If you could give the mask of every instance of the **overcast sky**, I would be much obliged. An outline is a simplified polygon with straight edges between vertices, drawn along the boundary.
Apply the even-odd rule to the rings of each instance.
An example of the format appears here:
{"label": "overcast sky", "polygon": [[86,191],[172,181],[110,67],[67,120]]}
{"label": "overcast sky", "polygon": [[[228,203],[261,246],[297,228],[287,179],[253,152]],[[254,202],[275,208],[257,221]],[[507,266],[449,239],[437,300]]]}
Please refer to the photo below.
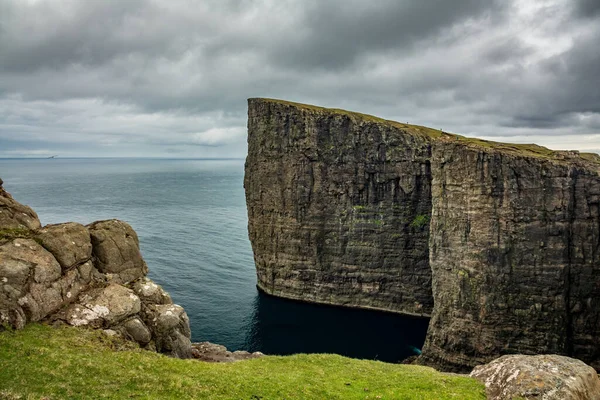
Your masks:
{"label": "overcast sky", "polygon": [[246,155],[246,98],[251,97],[272,97],[363,112],[387,118],[495,140],[527,143],[536,142],[550,147],[600,152],[600,0],[244,0],[0,0],[0,157],[45,156],[242,157]]}

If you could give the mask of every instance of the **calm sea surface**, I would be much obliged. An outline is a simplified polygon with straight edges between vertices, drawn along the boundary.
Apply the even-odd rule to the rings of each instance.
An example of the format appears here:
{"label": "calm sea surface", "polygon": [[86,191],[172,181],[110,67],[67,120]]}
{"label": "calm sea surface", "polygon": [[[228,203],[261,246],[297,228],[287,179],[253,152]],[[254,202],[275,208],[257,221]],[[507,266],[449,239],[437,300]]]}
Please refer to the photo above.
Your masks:
{"label": "calm sea surface", "polygon": [[421,348],[429,321],[385,313],[312,305],[273,298],[257,292],[252,250],[247,235],[247,220],[243,184],[244,160],[94,159],[0,159],[0,177],[5,181],[4,186],[17,200],[34,208],[44,224],[74,221],[87,224],[96,220],[118,218],[130,223],[138,234],[143,255],[150,269],[149,276],[169,292],[175,302],[184,306],[191,320],[193,341],[210,341],[225,345],[231,350],[243,349],[273,354],[328,352],[363,358],[397,361],[413,354],[410,346]]}

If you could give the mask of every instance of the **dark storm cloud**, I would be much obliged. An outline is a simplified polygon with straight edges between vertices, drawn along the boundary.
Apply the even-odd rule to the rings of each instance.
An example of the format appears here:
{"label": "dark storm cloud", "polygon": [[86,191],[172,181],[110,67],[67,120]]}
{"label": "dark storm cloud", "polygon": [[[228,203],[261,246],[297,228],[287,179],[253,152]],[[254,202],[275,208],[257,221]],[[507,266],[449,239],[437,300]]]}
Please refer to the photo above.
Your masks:
{"label": "dark storm cloud", "polygon": [[574,0],[576,13],[579,17],[588,18],[595,18],[600,17],[600,1],[596,0]]}
{"label": "dark storm cloud", "polygon": [[282,43],[274,48],[271,55],[274,63],[281,63],[300,69],[306,68],[335,69],[349,66],[358,58],[374,52],[413,50],[413,46],[426,41],[457,22],[467,18],[477,18],[484,14],[491,16],[502,13],[502,3],[467,0],[447,1],[443,0],[417,1],[380,0],[375,7],[372,3],[358,0],[347,1],[309,2],[296,25],[297,29]]}
{"label": "dark storm cloud", "polygon": [[118,155],[245,156],[246,98],[260,96],[281,98],[355,110],[469,134],[514,141],[538,141],[554,147],[600,148],[600,99],[598,66],[600,62],[599,2],[586,0],[428,1],[290,0],[202,0],[117,0],[95,1],[61,0],[0,0],[0,155],[53,152],[58,148],[80,155]]}

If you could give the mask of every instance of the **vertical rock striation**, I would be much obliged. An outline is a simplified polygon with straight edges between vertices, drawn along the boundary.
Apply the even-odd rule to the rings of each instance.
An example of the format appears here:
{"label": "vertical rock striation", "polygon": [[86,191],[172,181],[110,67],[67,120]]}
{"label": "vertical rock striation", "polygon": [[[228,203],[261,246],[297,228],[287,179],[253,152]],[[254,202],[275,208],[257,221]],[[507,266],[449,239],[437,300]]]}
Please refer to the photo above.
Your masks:
{"label": "vertical rock striation", "polygon": [[597,169],[586,167],[586,162],[558,153],[557,158],[524,156],[490,149],[484,151],[461,145],[441,142],[435,146],[432,161],[433,191],[430,250],[435,308],[422,360],[435,365],[443,365],[447,368],[461,370],[486,362],[499,354],[514,353],[534,354],[540,352],[566,354],[594,364],[597,369],[600,347],[600,220],[599,216],[600,182]]}
{"label": "vertical rock striation", "polygon": [[600,369],[600,158],[596,155],[553,151],[534,145],[510,145],[463,137],[421,127],[401,124],[355,113],[265,99],[249,99],[248,150],[245,183],[249,220],[249,233],[255,257],[259,287],[269,294],[308,301],[432,316],[422,362],[449,370],[463,371],[501,355],[513,353],[557,353],[579,358]]}
{"label": "vertical rock striation", "polygon": [[248,132],[249,151],[246,166],[245,185],[249,219],[249,233],[255,257],[259,287],[267,293],[283,297],[321,303],[388,310],[427,316],[432,310],[431,275],[428,258],[428,223],[431,208],[430,145],[425,136],[403,134],[402,128],[350,113],[344,113],[274,101],[251,99],[249,103]]}

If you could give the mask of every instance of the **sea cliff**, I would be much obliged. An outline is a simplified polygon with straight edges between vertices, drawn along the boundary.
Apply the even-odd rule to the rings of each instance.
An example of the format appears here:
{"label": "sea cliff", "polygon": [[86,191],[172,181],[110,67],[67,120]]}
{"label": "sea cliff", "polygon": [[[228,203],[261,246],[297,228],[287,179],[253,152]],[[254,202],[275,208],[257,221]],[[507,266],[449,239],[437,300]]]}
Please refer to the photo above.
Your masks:
{"label": "sea cliff", "polygon": [[600,369],[600,156],[593,154],[554,151],[535,145],[514,145],[480,140],[413,125],[399,123],[357,113],[268,99],[250,99],[248,114],[248,154],[245,181],[250,236],[256,264],[259,288],[270,294],[313,302],[376,309],[432,317],[421,362],[446,370],[465,371],[505,353],[556,353],[576,357]]}

